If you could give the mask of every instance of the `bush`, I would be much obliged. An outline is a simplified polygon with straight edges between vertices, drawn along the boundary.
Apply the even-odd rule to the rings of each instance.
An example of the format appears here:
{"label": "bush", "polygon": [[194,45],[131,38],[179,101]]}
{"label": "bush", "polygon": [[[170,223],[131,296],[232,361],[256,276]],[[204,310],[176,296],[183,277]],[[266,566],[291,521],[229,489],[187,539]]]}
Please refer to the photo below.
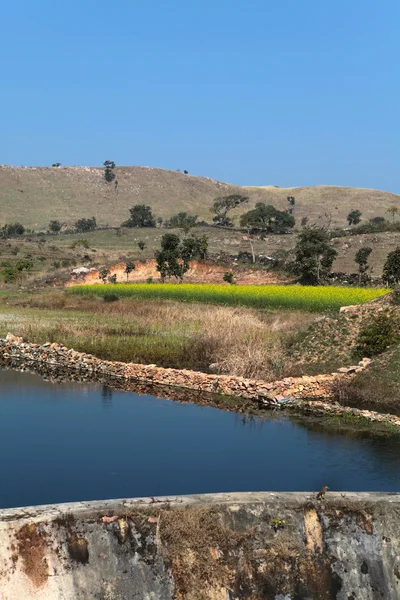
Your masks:
{"label": "bush", "polygon": [[75,224],[76,231],[80,233],[83,233],[95,230],[97,226],[96,220],[95,217],[93,217],[88,219],[84,218],[78,220]]}
{"label": "bush", "polygon": [[10,267],[6,267],[2,272],[2,276],[5,283],[12,283],[16,281],[18,277],[19,273],[19,272],[16,268]]}
{"label": "bush", "polygon": [[355,351],[355,356],[360,358],[365,357],[373,357],[386,351],[391,346],[400,341],[400,337],[397,332],[396,328],[396,324],[392,317],[386,313],[381,313],[369,321],[361,330],[358,336]]}
{"label": "bush", "polygon": [[225,272],[223,276],[223,281],[227,282],[225,283],[233,284],[235,283],[234,278],[234,274],[231,272]]}
{"label": "bush", "polygon": [[110,292],[106,292],[103,296],[103,301],[107,303],[119,301],[119,297],[117,294]]}

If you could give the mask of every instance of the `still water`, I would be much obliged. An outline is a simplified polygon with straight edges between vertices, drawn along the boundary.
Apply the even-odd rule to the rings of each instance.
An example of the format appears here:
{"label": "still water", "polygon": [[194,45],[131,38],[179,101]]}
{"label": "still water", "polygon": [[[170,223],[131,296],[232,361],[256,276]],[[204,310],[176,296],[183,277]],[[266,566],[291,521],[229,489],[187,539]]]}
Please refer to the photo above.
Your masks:
{"label": "still water", "polygon": [[0,507],[6,507],[82,500],[231,491],[316,491],[326,484],[331,490],[400,492],[400,437],[354,437],[330,433],[300,424],[284,417],[244,420],[241,415],[212,408],[180,403],[151,396],[113,390],[99,385],[71,383],[52,384],[33,374],[0,370]]}

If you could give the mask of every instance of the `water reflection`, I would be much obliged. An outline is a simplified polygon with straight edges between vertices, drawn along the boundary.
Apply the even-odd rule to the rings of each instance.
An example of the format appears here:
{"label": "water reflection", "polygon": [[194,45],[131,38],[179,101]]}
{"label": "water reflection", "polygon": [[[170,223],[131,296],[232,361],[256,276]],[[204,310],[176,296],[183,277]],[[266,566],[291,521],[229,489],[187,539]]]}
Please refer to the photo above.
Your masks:
{"label": "water reflection", "polygon": [[[279,491],[316,491],[326,484],[333,490],[400,491],[400,438],[355,437],[324,429],[312,419],[295,422],[279,413],[268,413],[265,417],[218,410],[210,405],[221,400],[178,390],[162,389],[161,398],[150,395],[148,386],[137,385],[138,392],[123,392],[110,387],[107,380],[97,384],[66,381],[56,384],[31,374],[2,370],[0,374],[0,451],[3,458],[0,468],[0,507],[91,499],[228,491],[272,490]],[[190,398],[202,405],[187,403]],[[169,394],[173,402],[165,398]]]}

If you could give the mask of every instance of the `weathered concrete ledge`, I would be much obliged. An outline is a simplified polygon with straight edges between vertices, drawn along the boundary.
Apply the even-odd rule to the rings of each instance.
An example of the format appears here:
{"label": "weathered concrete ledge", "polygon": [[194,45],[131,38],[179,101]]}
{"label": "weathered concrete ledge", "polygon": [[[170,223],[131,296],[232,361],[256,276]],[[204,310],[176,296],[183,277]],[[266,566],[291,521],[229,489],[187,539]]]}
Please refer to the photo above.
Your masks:
{"label": "weathered concrete ledge", "polygon": [[394,600],[400,598],[400,494],[334,493],[320,496],[314,493],[240,493],[164,498],[137,499],[79,503],[0,510],[0,596],[2,600],[81,600],[91,598],[102,600],[229,600],[240,599],[265,600]]}

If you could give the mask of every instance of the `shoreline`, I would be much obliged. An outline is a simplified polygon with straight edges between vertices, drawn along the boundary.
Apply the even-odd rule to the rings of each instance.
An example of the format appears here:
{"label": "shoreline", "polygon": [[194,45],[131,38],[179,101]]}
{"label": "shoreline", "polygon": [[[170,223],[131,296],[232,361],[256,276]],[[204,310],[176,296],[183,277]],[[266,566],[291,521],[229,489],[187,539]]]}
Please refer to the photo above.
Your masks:
{"label": "shoreline", "polygon": [[0,360],[6,368],[31,370],[40,375],[52,378],[56,381],[65,380],[79,380],[97,382],[118,389],[140,393],[154,393],[155,389],[162,390],[162,397],[177,401],[194,403],[244,413],[254,410],[272,410],[305,416],[351,416],[373,422],[388,424],[400,428],[400,416],[346,406],[330,401],[334,398],[332,385],[340,379],[349,379],[355,373],[366,369],[370,363],[369,359],[364,359],[356,366],[341,369],[336,373],[290,378],[268,383],[264,381],[247,379],[233,376],[208,374],[196,371],[173,369],[141,364],[106,361],[89,354],[81,353],[57,343],[48,343],[41,345],[24,342],[22,338],[8,334],[6,339],[0,339]]}

